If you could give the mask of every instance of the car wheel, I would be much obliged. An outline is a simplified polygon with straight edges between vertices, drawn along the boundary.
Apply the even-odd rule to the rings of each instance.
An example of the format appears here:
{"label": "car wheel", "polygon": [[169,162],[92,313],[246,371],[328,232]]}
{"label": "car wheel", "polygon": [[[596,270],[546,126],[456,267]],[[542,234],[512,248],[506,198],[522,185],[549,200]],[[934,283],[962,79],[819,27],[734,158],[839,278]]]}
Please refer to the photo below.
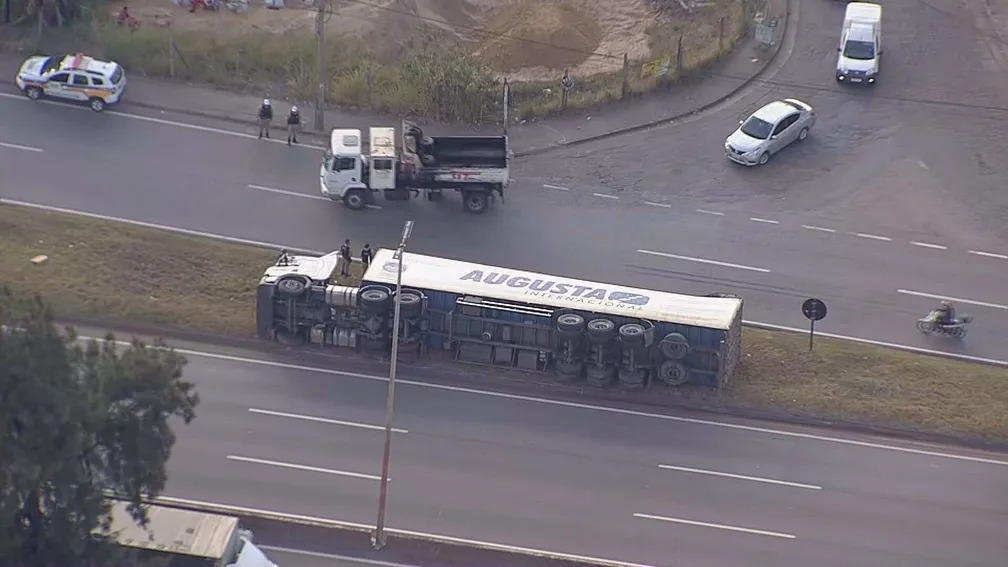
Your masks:
{"label": "car wheel", "polygon": [[760,157],[758,161],[759,165],[764,165],[769,161],[770,157],[770,153],[769,151],[765,151]]}
{"label": "car wheel", "polygon": [[28,98],[34,100],[38,100],[42,98],[44,93],[40,88],[36,87],[30,87],[25,90],[25,92]]}
{"label": "car wheel", "polygon": [[800,130],[798,137],[799,142],[800,141],[804,141],[808,136],[809,132],[809,127],[805,127]]}
{"label": "car wheel", "polygon": [[98,112],[102,112],[106,105],[104,100],[98,97],[90,98],[90,106],[93,111]]}

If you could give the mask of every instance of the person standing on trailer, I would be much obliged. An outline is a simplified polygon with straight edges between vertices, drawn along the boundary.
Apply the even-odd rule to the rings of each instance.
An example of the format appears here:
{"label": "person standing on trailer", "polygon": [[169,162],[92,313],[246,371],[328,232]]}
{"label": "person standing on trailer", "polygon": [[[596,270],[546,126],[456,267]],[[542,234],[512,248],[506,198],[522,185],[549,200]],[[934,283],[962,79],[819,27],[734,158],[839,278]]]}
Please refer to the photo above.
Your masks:
{"label": "person standing on trailer", "polygon": [[350,276],[350,266],[352,259],[350,249],[351,251],[351,243],[350,239],[346,239],[344,243],[339,250],[339,263],[340,274],[345,277]]}
{"label": "person standing on trailer", "polygon": [[363,273],[366,273],[373,257],[373,252],[369,244],[366,243],[362,249],[360,254],[362,266]]}

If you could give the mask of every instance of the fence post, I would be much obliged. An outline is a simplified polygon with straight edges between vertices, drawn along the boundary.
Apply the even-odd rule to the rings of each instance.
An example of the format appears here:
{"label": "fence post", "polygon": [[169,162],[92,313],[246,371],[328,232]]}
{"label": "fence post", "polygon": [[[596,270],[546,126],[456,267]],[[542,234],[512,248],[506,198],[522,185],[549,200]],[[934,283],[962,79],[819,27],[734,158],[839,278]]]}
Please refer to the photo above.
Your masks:
{"label": "fence post", "polygon": [[724,17],[719,18],[718,44],[718,58],[720,58],[722,53],[724,49],[723,45],[724,33]]}
{"label": "fence post", "polygon": [[680,35],[677,42],[676,59],[676,74],[677,80],[681,75],[683,66],[682,47],[683,36]]}
{"label": "fence post", "polygon": [[367,100],[367,104],[369,109],[373,109],[373,72],[372,67],[369,62],[367,67],[366,78]]}
{"label": "fence post", "polygon": [[624,53],[623,64],[622,81],[621,88],[621,101],[627,97],[628,93],[629,68],[628,53]]}
{"label": "fence post", "polygon": [[236,67],[235,65],[236,78],[240,79],[240,66],[241,50],[239,49],[236,53]]}
{"label": "fence post", "polygon": [[169,70],[170,78],[173,79],[175,78],[175,52],[172,33],[169,30],[168,39],[168,48]]}

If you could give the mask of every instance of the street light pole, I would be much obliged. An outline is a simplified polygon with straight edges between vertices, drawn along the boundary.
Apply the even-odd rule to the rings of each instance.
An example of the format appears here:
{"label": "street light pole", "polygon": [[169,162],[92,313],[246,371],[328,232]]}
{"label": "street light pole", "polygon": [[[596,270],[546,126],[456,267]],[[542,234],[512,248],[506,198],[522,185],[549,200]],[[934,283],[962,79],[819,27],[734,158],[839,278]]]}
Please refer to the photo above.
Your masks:
{"label": "street light pole", "polygon": [[386,542],[385,531],[385,518],[387,498],[390,456],[394,409],[394,396],[400,329],[401,287],[403,270],[402,263],[407,241],[412,233],[413,221],[409,220],[405,222],[400,243],[393,257],[397,263],[396,293],[394,303],[393,330],[387,399],[387,409],[382,467],[380,484],[379,505],[376,528],[372,537],[372,547],[377,550],[384,548]]}

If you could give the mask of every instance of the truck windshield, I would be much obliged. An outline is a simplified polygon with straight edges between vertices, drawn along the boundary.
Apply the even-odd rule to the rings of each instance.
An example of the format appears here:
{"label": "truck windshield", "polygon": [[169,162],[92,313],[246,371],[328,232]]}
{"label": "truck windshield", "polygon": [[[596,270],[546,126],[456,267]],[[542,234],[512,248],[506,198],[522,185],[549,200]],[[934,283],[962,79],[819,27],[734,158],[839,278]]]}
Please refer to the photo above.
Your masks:
{"label": "truck windshield", "polygon": [[750,137],[762,140],[768,139],[773,128],[772,124],[754,116],[752,116],[745,121],[741,127],[741,131]]}
{"label": "truck windshield", "polygon": [[864,41],[850,40],[846,42],[843,54],[846,58],[858,60],[871,60],[875,58],[875,49],[873,43]]}

